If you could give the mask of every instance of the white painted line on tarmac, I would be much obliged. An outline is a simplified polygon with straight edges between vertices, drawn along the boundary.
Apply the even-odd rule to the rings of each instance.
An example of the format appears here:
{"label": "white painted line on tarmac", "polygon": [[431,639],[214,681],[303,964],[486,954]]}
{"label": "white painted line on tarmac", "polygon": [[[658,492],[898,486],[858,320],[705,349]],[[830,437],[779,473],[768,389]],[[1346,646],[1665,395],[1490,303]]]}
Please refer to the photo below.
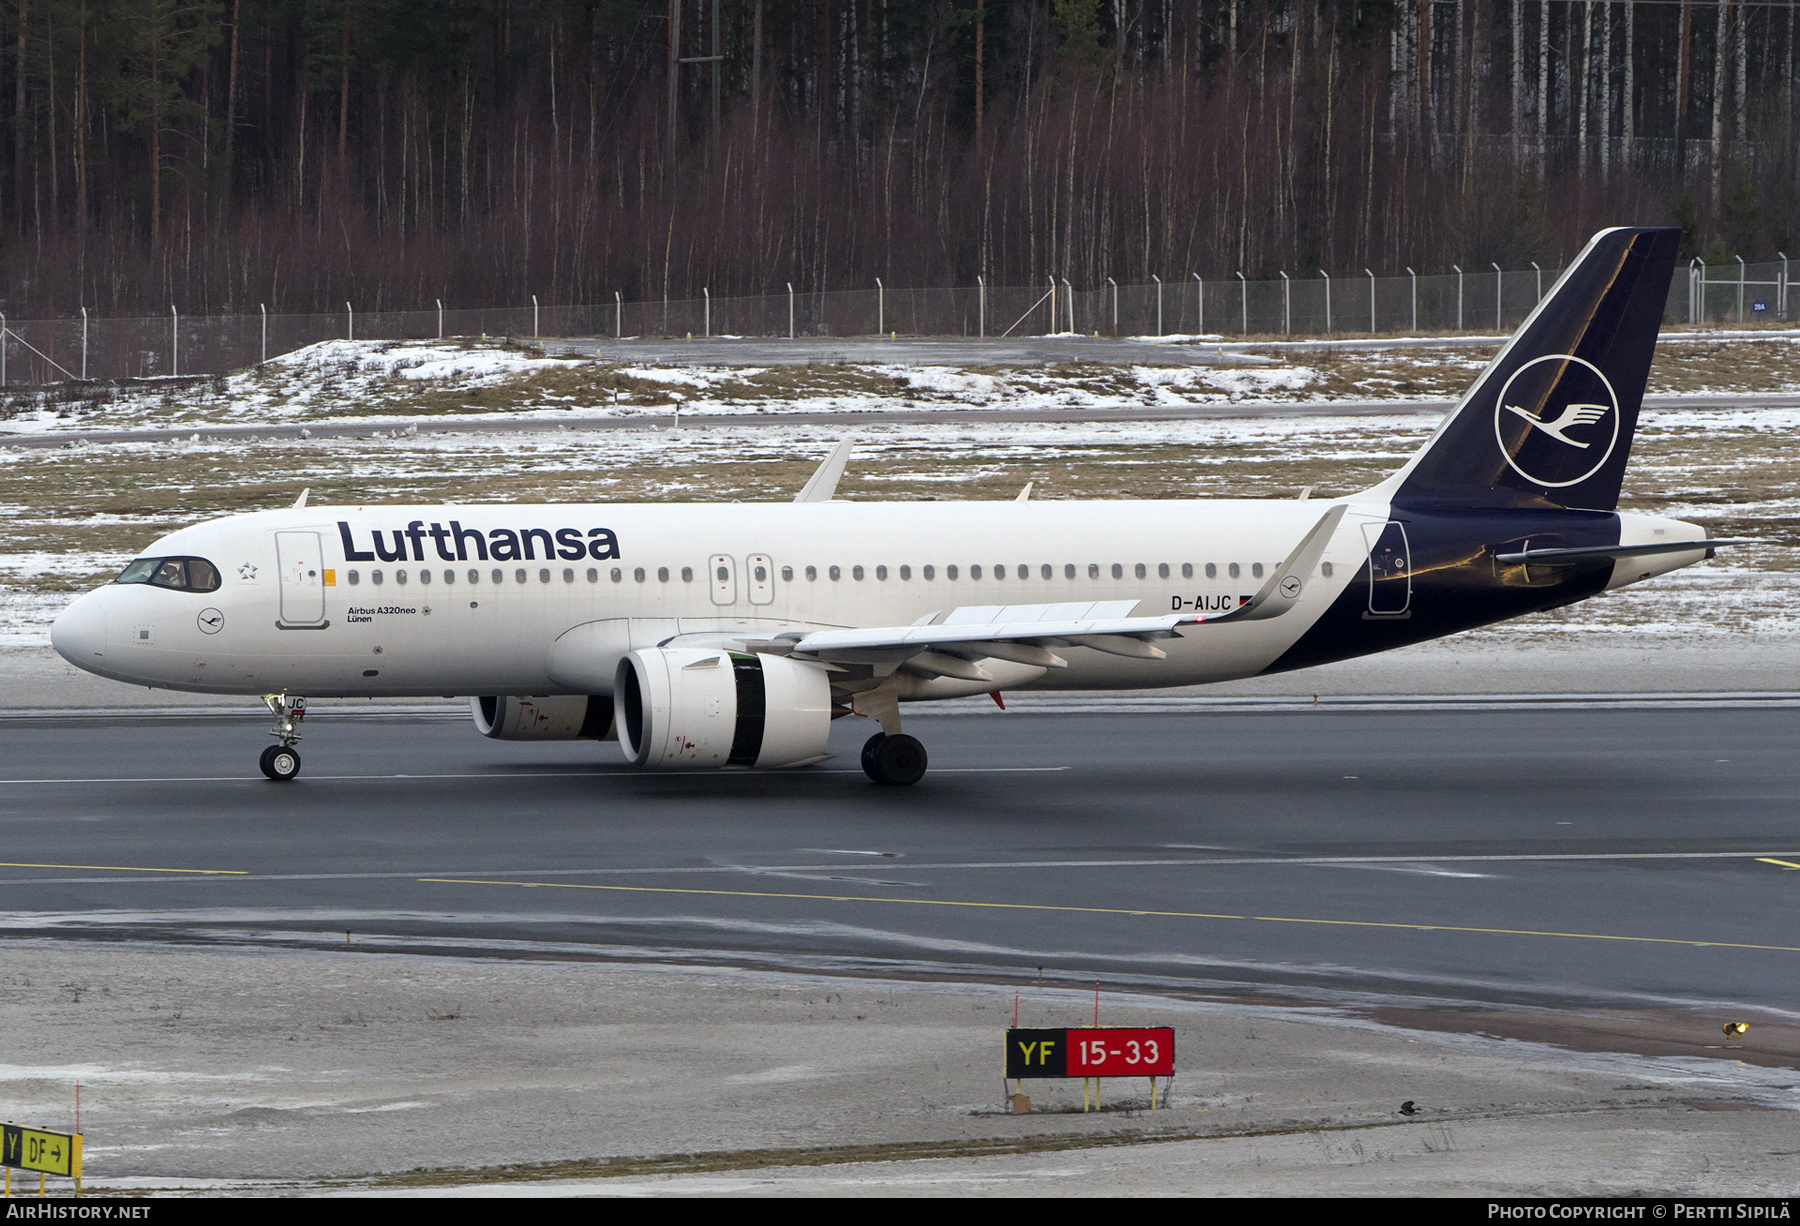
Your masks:
{"label": "white painted line on tarmac", "polygon": [[[682,778],[790,775],[864,775],[860,768],[795,768],[751,771],[662,771],[606,769],[563,771],[538,771],[526,770],[491,772],[342,775],[304,775],[306,781],[376,781],[448,779],[492,779],[513,781],[555,778]],[[270,782],[258,774],[209,777],[137,777],[0,779],[0,786],[20,785],[255,783]],[[1066,766],[1035,766],[1031,767],[996,767],[932,768],[931,774],[1052,773],[1073,769]]]}

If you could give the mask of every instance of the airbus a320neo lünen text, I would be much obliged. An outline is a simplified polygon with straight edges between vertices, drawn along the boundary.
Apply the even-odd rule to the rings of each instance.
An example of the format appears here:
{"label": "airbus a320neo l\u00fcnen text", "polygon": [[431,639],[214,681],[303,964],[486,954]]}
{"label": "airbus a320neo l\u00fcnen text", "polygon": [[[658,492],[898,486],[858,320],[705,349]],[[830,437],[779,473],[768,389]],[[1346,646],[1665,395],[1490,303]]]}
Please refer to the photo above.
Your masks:
{"label": "airbus a320neo l\u00fcnen text", "polygon": [[627,763],[658,771],[799,767],[824,759],[831,720],[852,713],[877,722],[861,763],[878,784],[913,784],[926,772],[925,748],[901,730],[903,702],[1035,688],[1117,690],[1223,681],[1343,660],[1570,603],[1702,560],[1718,545],[1694,524],[1615,510],[1674,264],[1678,230],[1617,228],[1597,234],[1411,461],[1373,489],[1337,500],[906,503],[832,502],[848,449],[842,444],[791,504],[304,506],[214,520],[166,535],[110,583],[76,600],[53,624],[53,645],[73,665],[119,681],[189,691],[263,696],[276,722],[261,768],[279,781],[296,775],[302,696],[470,696],[475,727],[494,739],[616,739]]}

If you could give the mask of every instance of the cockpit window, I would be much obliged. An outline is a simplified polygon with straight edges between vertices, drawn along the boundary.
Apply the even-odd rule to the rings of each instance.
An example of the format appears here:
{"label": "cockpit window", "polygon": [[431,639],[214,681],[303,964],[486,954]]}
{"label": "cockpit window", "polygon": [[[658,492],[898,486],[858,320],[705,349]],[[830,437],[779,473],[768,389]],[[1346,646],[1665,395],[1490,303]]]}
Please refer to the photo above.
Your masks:
{"label": "cockpit window", "polygon": [[221,584],[218,572],[210,562],[197,558],[139,558],[127,565],[114,582],[122,584],[145,584],[179,590],[206,592],[217,591]]}

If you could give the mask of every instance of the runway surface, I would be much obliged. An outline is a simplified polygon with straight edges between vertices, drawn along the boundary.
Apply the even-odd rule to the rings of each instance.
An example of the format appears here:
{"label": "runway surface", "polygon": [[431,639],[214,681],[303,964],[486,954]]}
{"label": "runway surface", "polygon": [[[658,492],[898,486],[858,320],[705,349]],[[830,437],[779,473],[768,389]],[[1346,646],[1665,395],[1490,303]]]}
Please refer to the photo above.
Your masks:
{"label": "runway surface", "polygon": [[216,717],[0,719],[0,873],[15,934],[342,945],[345,930],[360,947],[679,957],[794,966],[1043,969],[1054,980],[1258,985],[1304,994],[1366,993],[1562,1005],[1733,1002],[1789,1009],[1800,1003],[1800,830],[1795,830],[1800,709],[1786,701],[1664,706],[1649,698],[1626,709],[1507,705],[1486,709],[1415,708],[924,716],[907,723],[932,751],[932,773],[916,789],[876,789],[854,765],[867,723],[839,721],[833,762],[801,771],[666,777],[624,772],[611,745],[497,743],[441,716],[318,717],[309,724],[301,780],[278,786],[255,774],[265,721]]}

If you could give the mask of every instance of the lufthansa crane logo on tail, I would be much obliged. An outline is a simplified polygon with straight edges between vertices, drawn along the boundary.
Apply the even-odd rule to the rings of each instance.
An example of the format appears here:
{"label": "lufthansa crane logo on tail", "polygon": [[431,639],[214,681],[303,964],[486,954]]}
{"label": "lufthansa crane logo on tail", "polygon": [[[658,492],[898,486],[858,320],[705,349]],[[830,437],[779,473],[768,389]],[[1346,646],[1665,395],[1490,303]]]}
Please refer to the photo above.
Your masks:
{"label": "lufthansa crane logo on tail", "polygon": [[1493,412],[1496,440],[1510,468],[1529,481],[1549,489],[1577,485],[1597,473],[1608,461],[1619,437],[1621,415],[1616,394],[1603,373],[1590,362],[1564,353],[1535,358],[1515,371],[1502,388]]}

